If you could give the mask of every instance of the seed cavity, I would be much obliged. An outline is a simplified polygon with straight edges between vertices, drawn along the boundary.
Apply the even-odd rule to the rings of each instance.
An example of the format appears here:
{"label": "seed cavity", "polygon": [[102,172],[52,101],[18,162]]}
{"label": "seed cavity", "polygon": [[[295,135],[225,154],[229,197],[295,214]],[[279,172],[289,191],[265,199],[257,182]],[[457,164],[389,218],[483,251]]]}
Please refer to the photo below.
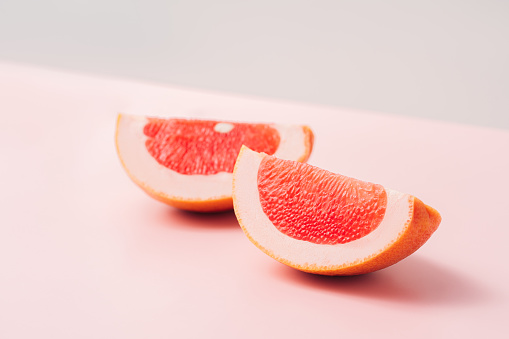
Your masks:
{"label": "seed cavity", "polygon": [[231,131],[234,127],[234,125],[230,123],[222,122],[215,124],[214,129],[215,131],[221,133],[227,133]]}

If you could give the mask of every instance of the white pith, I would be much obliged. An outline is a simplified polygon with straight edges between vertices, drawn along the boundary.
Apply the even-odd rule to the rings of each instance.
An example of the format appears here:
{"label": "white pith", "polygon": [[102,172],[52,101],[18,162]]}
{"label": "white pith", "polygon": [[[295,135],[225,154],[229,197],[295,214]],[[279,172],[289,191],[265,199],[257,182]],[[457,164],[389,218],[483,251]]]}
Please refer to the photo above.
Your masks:
{"label": "white pith", "polygon": [[[148,123],[148,119],[143,116],[120,115],[118,123],[116,136],[119,156],[130,176],[138,183],[150,189],[161,196],[183,200],[200,200],[221,199],[231,197],[232,193],[232,174],[225,172],[209,175],[186,175],[178,173],[159,164],[148,152],[145,146],[146,137],[143,132],[144,126]],[[284,159],[297,160],[306,153],[305,134],[302,126],[273,124],[272,126],[279,132],[281,140],[275,155]],[[222,128],[227,126],[219,126]]]}
{"label": "white pith", "polygon": [[227,133],[231,131],[234,127],[234,125],[230,123],[222,122],[215,124],[214,129],[215,131],[221,133]]}
{"label": "white pith", "polygon": [[260,164],[265,155],[243,147],[239,156],[234,172],[234,190],[233,197],[236,216],[241,222],[247,235],[262,248],[272,253],[274,257],[284,261],[291,262],[294,266],[309,267],[332,268],[356,262],[373,256],[379,253],[399,238],[408,225],[412,206],[410,195],[387,189],[387,206],[384,218],[380,224],[374,231],[362,238],[344,244],[330,245],[316,244],[306,241],[295,239],[280,232],[272,223],[263,211],[259,197],[257,177]]}

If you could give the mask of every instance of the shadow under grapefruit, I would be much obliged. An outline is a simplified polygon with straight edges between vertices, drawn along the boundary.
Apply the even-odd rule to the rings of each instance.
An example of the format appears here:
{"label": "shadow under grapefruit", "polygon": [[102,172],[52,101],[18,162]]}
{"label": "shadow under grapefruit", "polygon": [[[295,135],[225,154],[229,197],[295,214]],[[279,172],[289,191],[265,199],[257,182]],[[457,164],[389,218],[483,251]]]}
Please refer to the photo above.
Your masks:
{"label": "shadow under grapefruit", "polygon": [[306,287],[327,292],[380,300],[391,302],[415,304],[422,305],[463,306],[487,303],[494,300],[492,293],[485,287],[461,274],[432,261],[414,256],[398,264],[380,271],[358,276],[324,276],[307,273],[292,269],[282,265],[277,265],[276,275],[290,283],[296,283]]}

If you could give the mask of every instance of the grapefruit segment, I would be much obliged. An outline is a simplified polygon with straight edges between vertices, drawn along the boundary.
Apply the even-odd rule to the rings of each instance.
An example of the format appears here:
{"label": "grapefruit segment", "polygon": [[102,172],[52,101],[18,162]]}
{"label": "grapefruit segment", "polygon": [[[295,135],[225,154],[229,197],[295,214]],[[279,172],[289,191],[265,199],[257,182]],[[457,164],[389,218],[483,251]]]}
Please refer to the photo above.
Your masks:
{"label": "grapefruit segment", "polygon": [[280,134],[275,127],[265,124],[238,124],[224,122],[178,119],[163,119],[149,118],[149,122],[144,126],[144,133],[147,138],[145,145],[151,156],[160,164],[167,168],[182,174],[200,174],[207,175],[222,172],[232,173],[236,158],[242,145],[248,145],[253,150],[273,155],[280,144]]}
{"label": "grapefruit segment", "polygon": [[352,179],[311,166],[304,166],[297,162],[289,162],[273,157],[263,157],[258,172],[258,186],[261,206],[264,212],[277,229],[294,238],[320,244],[335,244],[348,242],[365,236],[377,227],[383,219],[387,202],[387,195],[382,186]]}
{"label": "grapefruit segment", "polygon": [[172,206],[190,211],[207,212],[224,211],[232,208],[231,188],[233,167],[241,146],[245,144],[260,151],[271,153],[279,157],[300,161],[306,161],[311,153],[313,142],[313,134],[309,128],[304,126],[273,124],[255,124],[213,121],[177,119],[165,119],[119,114],[117,121],[116,136],[117,152],[123,166],[131,179],[147,193],[154,198]]}
{"label": "grapefruit segment", "polygon": [[405,258],[423,245],[437,228],[441,220],[439,213],[413,196],[385,188],[381,186],[338,175],[306,164],[298,164],[292,161],[283,160],[242,147],[236,163],[233,176],[233,197],[235,213],[242,228],[249,239],[266,254],[287,265],[306,272],[329,275],[350,275],[367,273],[387,267]]}

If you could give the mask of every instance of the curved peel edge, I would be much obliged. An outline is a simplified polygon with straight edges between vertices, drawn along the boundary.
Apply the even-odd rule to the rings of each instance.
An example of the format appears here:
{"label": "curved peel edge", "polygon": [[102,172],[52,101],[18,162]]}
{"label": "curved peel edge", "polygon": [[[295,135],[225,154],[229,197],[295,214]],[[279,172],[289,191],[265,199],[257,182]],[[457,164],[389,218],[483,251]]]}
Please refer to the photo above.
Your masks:
{"label": "curved peel edge", "polygon": [[[146,117],[123,114],[119,114],[117,118],[115,138],[116,150],[123,167],[132,181],[153,198],[164,203],[181,209],[198,212],[217,212],[231,210],[233,206],[231,193],[232,181],[232,174],[223,172],[212,175],[184,175],[171,170],[159,164],[147,151],[145,147],[145,142],[147,138],[143,133],[143,129],[148,121]],[[281,146],[276,153],[282,158],[293,159],[304,161],[308,159],[312,149],[313,139],[313,134],[307,126],[273,125],[281,135]]]}
{"label": "curved peel edge", "polygon": [[261,160],[267,155],[251,151],[246,147],[242,147],[233,174],[233,202],[236,215],[240,225],[247,237],[259,248],[268,255],[289,266],[306,272],[327,275],[353,275],[367,273],[387,267],[401,260],[414,252],[425,243],[437,228],[440,222],[440,216],[437,211],[426,205],[413,196],[386,189],[388,196],[388,206],[384,220],[375,231],[364,237],[346,244],[330,245],[320,245],[291,238],[278,231],[262,210],[257,185],[257,175]]}

